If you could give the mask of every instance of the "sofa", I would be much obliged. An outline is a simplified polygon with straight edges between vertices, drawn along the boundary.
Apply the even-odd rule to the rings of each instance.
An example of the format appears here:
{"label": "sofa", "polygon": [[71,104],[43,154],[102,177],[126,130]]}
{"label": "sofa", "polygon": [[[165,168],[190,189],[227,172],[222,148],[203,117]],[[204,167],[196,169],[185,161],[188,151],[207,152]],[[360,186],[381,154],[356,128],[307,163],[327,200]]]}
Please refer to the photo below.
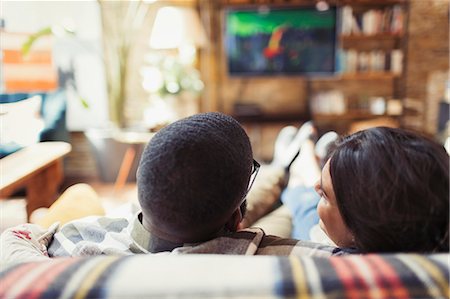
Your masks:
{"label": "sofa", "polygon": [[[201,255],[174,255],[160,253],[148,255],[120,256],[65,257],[38,262],[16,261],[12,264],[0,265],[0,298],[131,298],[354,298],[449,298],[449,272],[450,254],[446,253],[424,255],[411,253],[352,255],[326,258],[305,256],[232,256],[207,254]],[[40,218],[36,217],[35,223],[47,228],[56,220],[62,224],[79,217],[105,214],[100,200],[91,186],[84,184],[76,184],[68,189]],[[266,233],[288,236],[291,222],[282,206],[255,222],[254,226],[264,227]],[[134,204],[128,204],[126,208],[122,206],[108,213],[109,216],[122,217],[121,213],[135,213]],[[255,198],[249,206],[251,215],[261,213],[261,201],[255,214]],[[268,204],[270,196],[260,185],[258,189],[263,195]]]}
{"label": "sofa", "polygon": [[[145,255],[121,256],[64,257],[37,262],[16,261],[12,264],[0,264],[0,298],[169,298],[449,298],[449,271],[450,253],[443,253],[426,255],[409,253],[353,255],[329,257],[291,256],[242,256],[205,254],[201,255],[190,255],[160,253]],[[248,194],[249,206],[246,221],[252,225],[262,227],[266,233],[289,237],[291,222],[283,206],[269,212],[277,198],[283,178],[282,172],[262,167],[252,192]],[[101,201],[92,187],[86,184],[76,184],[65,191],[41,218],[36,217],[34,222],[43,227],[50,227],[56,220],[62,224],[80,217],[105,214]],[[124,217],[120,213],[135,213],[134,206],[131,202],[126,209],[122,206],[106,214],[112,217]]]}
{"label": "sofa", "polygon": [[43,262],[24,263],[0,268],[0,298],[197,298],[443,298],[449,298],[449,254],[440,254],[422,255],[416,254],[356,255],[326,258],[273,256],[180,255],[167,255],[163,254],[124,256],[102,256],[79,258],[58,258]]}

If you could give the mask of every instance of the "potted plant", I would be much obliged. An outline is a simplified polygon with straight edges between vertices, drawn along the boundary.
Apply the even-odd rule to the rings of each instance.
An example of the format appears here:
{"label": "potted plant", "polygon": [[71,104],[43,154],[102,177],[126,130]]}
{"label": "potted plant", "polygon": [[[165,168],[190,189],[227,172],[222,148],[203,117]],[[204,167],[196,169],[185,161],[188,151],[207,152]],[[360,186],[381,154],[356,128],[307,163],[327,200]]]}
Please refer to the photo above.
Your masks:
{"label": "potted plant", "polygon": [[[124,112],[127,99],[127,87],[130,70],[130,66],[129,61],[138,36],[149,10],[149,5],[142,1],[118,1],[98,0],[101,14],[102,26],[103,52],[108,100],[110,125],[103,128],[93,128],[86,131],[85,134],[91,146],[97,165],[98,172],[101,180],[109,182],[116,180],[117,174],[126,151],[130,145],[120,141],[117,137],[119,133],[125,130],[128,124]],[[128,179],[134,180],[137,165],[135,161],[132,166]],[[139,155],[142,149],[138,147],[136,155]]]}
{"label": "potted plant", "polygon": [[136,38],[149,11],[149,5],[141,1],[116,1],[98,0],[100,7],[102,18],[103,37],[105,69],[109,107],[109,113],[110,119],[117,127],[122,128],[126,126],[126,120],[124,114],[124,109],[127,97],[127,81],[129,73],[129,61],[132,49],[136,42]]}
{"label": "potted plant", "polygon": [[[150,95],[150,101],[148,109],[144,115],[144,119],[149,127],[164,125],[164,121],[169,122],[194,114],[198,112],[198,98],[204,87],[199,72],[190,61],[185,61],[178,55],[166,55],[157,52],[147,55],[146,60],[147,65],[141,69],[141,73],[143,80],[143,87]],[[167,111],[165,118],[164,120],[162,109]],[[158,119],[161,123],[157,123]]]}

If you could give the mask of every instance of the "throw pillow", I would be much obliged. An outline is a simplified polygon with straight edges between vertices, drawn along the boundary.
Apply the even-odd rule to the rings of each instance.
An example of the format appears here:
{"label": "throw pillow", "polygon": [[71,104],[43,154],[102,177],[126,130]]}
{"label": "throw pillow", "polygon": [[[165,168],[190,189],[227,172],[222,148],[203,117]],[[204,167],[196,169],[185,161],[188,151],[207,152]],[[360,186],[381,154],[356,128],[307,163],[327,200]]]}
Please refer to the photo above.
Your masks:
{"label": "throw pillow", "polygon": [[39,142],[40,138],[40,133],[44,127],[44,122],[40,114],[42,99],[40,96],[33,96],[33,97],[12,103],[0,104],[0,146],[9,146],[13,144],[23,147]]}
{"label": "throw pillow", "polygon": [[[70,221],[93,215],[103,216],[105,213],[101,200],[93,188],[87,184],[75,184],[67,189],[50,207],[45,215],[40,218],[32,222],[46,228],[56,222],[60,222],[60,226],[61,226]],[[33,219],[33,214],[31,218]]]}

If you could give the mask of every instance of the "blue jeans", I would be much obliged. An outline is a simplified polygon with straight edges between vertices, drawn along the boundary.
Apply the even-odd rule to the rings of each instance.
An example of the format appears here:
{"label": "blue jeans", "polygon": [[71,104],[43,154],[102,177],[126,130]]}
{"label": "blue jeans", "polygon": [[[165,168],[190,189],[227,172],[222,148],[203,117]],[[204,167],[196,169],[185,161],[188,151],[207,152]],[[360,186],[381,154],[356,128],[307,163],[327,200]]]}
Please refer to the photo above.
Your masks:
{"label": "blue jeans", "polygon": [[281,195],[281,200],[291,213],[293,225],[292,234],[292,238],[303,240],[310,240],[309,232],[314,225],[318,224],[319,220],[317,212],[317,206],[321,197],[315,192],[313,187],[298,186],[294,188],[286,188]]}

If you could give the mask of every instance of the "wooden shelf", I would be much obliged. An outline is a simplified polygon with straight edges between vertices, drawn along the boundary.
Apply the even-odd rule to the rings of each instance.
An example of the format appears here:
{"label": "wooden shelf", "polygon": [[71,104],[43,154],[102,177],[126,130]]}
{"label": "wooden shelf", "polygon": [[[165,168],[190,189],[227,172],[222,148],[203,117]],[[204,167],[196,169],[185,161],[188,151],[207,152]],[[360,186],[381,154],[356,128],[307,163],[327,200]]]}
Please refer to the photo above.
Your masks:
{"label": "wooden shelf", "polygon": [[369,119],[385,117],[390,117],[394,118],[398,116],[382,114],[379,115],[370,113],[371,112],[363,111],[359,111],[355,110],[353,111],[349,111],[343,114],[326,114],[314,113],[313,112],[312,117],[314,121],[334,121],[332,122],[338,121],[342,121],[346,122],[351,121],[355,121]]}
{"label": "wooden shelf", "polygon": [[338,75],[337,78],[339,80],[392,80],[399,77],[401,75],[390,72],[357,72],[355,73],[343,73]]}
{"label": "wooden shelf", "polygon": [[350,41],[353,40],[361,42],[369,40],[383,40],[387,39],[389,40],[394,39],[398,39],[402,37],[402,33],[378,33],[376,34],[370,34],[372,35],[364,34],[358,34],[344,35],[340,35],[340,39],[342,40],[346,40]]}
{"label": "wooden shelf", "polygon": [[397,4],[404,4],[409,0],[338,0],[333,2],[340,6],[346,5],[359,6],[377,7],[384,6],[391,6]]}
{"label": "wooden shelf", "polygon": [[381,34],[367,35],[362,34],[356,35],[341,35],[339,39],[342,49],[355,49],[359,51],[385,50],[397,49],[401,47],[402,34],[380,33]]}
{"label": "wooden shelf", "polygon": [[238,121],[244,123],[263,123],[286,122],[293,122],[306,121],[310,119],[309,115],[305,113],[280,113],[274,114],[276,113],[267,114],[265,113],[263,114],[248,115],[236,114],[231,115]]}
{"label": "wooden shelf", "polygon": [[313,77],[308,80],[312,82],[329,81],[336,81],[357,80],[371,80],[369,81],[378,80],[393,80],[400,77],[400,74],[396,74],[391,72],[355,72],[351,73],[339,73],[334,76],[324,77]]}

